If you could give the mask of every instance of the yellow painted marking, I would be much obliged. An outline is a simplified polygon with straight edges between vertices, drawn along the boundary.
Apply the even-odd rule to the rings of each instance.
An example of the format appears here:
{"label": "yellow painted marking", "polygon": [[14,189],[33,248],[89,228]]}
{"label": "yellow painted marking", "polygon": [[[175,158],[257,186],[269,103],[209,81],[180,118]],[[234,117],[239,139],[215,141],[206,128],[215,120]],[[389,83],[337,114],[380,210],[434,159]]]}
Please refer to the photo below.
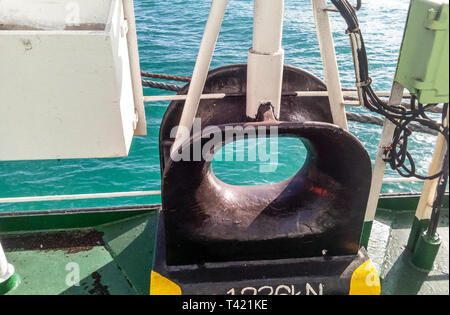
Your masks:
{"label": "yellow painted marking", "polygon": [[177,284],[166,278],[154,271],[152,271],[151,274],[150,295],[181,295],[181,289]]}
{"label": "yellow painted marking", "polygon": [[352,275],[349,295],[380,295],[381,291],[380,279],[378,274],[375,268],[370,259],[369,259],[361,265],[356,269]]}

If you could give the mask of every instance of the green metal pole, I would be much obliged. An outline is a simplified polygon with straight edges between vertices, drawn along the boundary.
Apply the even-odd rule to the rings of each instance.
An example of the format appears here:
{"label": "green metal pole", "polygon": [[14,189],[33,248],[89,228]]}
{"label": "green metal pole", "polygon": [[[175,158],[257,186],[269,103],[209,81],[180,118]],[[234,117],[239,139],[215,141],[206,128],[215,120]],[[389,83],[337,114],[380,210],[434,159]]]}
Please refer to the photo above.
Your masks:
{"label": "green metal pole", "polygon": [[424,231],[420,236],[415,247],[411,260],[412,264],[418,268],[428,271],[432,270],[434,262],[440,248],[441,240],[437,230],[441,208],[443,202],[448,179],[449,173],[449,149],[447,145],[447,151],[444,160],[443,172],[439,180],[436,196],[433,205],[433,209],[429,225],[427,231]]}

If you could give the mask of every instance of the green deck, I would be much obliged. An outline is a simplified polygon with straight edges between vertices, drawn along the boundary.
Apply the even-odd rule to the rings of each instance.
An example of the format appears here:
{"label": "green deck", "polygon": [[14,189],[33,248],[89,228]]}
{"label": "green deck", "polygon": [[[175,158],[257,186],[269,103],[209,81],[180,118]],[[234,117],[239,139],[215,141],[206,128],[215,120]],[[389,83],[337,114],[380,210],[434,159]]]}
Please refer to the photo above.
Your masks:
{"label": "green deck", "polygon": [[[148,294],[153,255],[156,222],[158,207],[150,206],[137,208],[78,211],[47,213],[25,213],[13,216],[9,215],[0,216],[1,239],[10,263],[14,265],[21,280],[20,285],[10,294]],[[404,248],[407,242],[417,200],[416,196],[408,197],[404,196],[395,198],[387,197],[381,199],[369,246],[369,252],[382,278],[382,294],[449,294],[448,199],[441,217],[439,232],[443,240],[433,271],[427,274],[416,269],[409,264],[409,252]],[[66,280],[72,269],[66,270],[73,263],[78,263],[80,270],[80,286],[67,286]]]}
{"label": "green deck", "polygon": [[[10,263],[14,265],[22,283],[10,294],[85,294],[96,295],[119,294],[148,294],[153,254],[153,246],[157,213],[154,206],[133,211],[92,212],[51,215],[46,215],[44,219],[40,214],[29,216],[0,218],[0,226],[8,232],[0,237]],[[80,285],[68,287],[66,279],[71,270],[66,270],[70,263],[75,263],[79,264],[80,276]],[[13,230],[22,224],[34,226],[35,232],[22,231],[19,235]],[[65,232],[56,231],[55,222],[61,221]],[[25,244],[21,244],[21,238]]]}
{"label": "green deck", "polygon": [[[410,264],[410,251],[405,249],[410,232],[411,225],[414,219],[414,211],[405,209],[399,211],[398,208],[388,209],[378,208],[376,219],[374,223],[368,248],[369,254],[374,262],[382,279],[382,294],[389,295],[424,295],[449,294],[449,219],[448,202],[446,208],[441,214],[438,232],[442,239],[442,243],[432,271],[428,273],[418,270]],[[391,199],[389,202],[395,205]]]}

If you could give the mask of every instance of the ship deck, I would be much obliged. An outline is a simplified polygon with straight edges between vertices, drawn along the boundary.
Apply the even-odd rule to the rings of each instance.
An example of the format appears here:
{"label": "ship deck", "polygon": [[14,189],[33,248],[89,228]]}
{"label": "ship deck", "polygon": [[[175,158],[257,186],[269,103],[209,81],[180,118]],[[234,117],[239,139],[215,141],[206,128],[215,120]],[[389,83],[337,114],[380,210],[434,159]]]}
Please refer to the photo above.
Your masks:
{"label": "ship deck", "polygon": [[[153,259],[157,217],[159,206],[142,206],[116,209],[91,209],[66,211],[4,214],[0,215],[1,239],[9,262],[14,265],[21,283],[9,294],[86,294],[90,295],[125,294],[148,294]],[[442,243],[433,271],[427,273],[416,269],[409,263],[410,253],[405,248],[414,214],[414,206],[417,202],[417,196],[403,197],[381,199],[370,240],[368,251],[382,278],[382,294],[449,294],[449,257],[448,198],[442,213],[438,231],[442,239]],[[79,268],[80,277],[79,285],[72,285],[74,272]]]}

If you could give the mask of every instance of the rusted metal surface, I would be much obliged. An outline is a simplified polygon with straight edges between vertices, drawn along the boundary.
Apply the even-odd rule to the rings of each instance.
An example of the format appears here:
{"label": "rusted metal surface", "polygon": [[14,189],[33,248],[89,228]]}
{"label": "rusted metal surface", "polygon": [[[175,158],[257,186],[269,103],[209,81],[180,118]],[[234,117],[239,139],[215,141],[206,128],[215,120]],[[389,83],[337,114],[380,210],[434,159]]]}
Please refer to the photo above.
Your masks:
{"label": "rusted metal surface", "polygon": [[15,235],[9,235],[2,237],[2,243],[7,250],[29,250],[52,251],[60,250],[64,251],[68,254],[72,254],[90,250],[96,246],[104,246],[103,233],[96,230],[81,230],[74,232],[58,232]]}

